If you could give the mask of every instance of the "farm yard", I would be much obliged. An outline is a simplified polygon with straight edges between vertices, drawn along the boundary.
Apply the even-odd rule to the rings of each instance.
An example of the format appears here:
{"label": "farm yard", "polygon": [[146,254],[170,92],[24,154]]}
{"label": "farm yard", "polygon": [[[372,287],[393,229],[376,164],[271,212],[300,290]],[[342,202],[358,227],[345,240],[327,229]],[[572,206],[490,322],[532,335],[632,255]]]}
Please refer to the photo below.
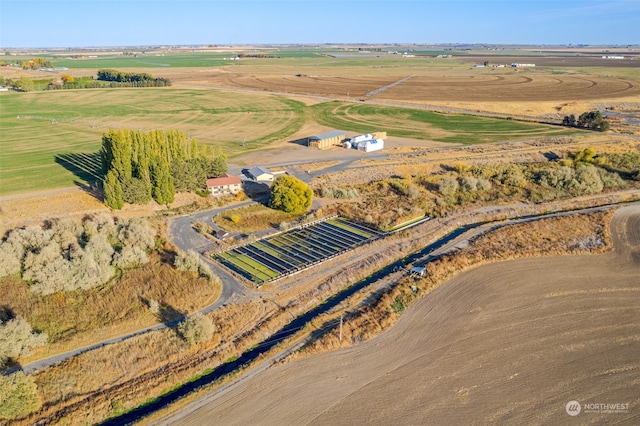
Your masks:
{"label": "farm yard", "polygon": [[291,230],[280,234],[231,249],[215,255],[213,258],[240,275],[258,286],[285,276],[298,272],[336,256],[379,237],[381,233],[368,227],[336,217]]}
{"label": "farm yard", "polygon": [[[603,186],[601,193],[579,197],[515,179],[526,165],[540,163],[554,170],[556,164],[589,147],[603,157],[637,163],[638,127],[611,121],[611,131],[600,133],[559,126],[563,116],[594,110],[637,116],[640,88],[639,59],[605,63],[595,57],[496,54],[491,52],[415,51],[415,58],[327,48],[289,49],[243,47],[209,52],[156,52],[140,55],[70,53],[49,58],[71,76],[86,77],[105,67],[171,79],[171,87],[0,92],[0,220],[3,230],[99,211],[111,216],[98,191],[77,190],[99,187],[103,176],[99,151],[102,134],[110,129],[174,129],[225,152],[231,172],[255,166],[276,167],[305,178],[317,193],[312,217],[339,215],[257,240],[253,236],[300,218],[271,214],[260,217],[254,207],[237,221],[231,205],[219,208],[220,228],[241,235],[242,246],[221,242],[211,264],[223,287],[204,288],[201,295],[181,292],[154,296],[163,309],[154,315],[151,304],[132,296],[141,319],[79,332],[77,340],[59,341],[71,349],[98,342],[195,311],[209,301],[217,307],[206,313],[216,327],[215,339],[190,347],[171,329],[139,336],[83,354],[34,375],[45,407],[19,424],[66,421],[73,416],[96,424],[155,397],[174,390],[218,366],[229,367],[244,353],[262,345],[269,334],[327,301],[356,281],[372,279],[396,260],[462,224],[519,215],[524,211],[556,211],[637,198],[637,185],[618,186],[614,173],[631,174],[635,169],[597,171]],[[380,290],[371,288],[328,316],[345,315],[345,342],[351,355],[341,351],[273,368],[253,382],[245,376],[246,393],[217,402],[232,423],[273,413],[274,398],[287,394],[294,405],[282,411],[283,421],[335,422],[368,418],[375,423],[387,423],[389,418],[373,418],[382,399],[395,402],[387,413],[415,424],[428,417],[444,423],[461,420],[442,417],[448,407],[465,418],[476,413],[485,423],[557,421],[522,389],[549,389],[557,368],[566,369],[560,388],[570,382],[585,390],[600,380],[637,381],[636,369],[626,361],[637,352],[630,294],[636,293],[638,214],[620,217],[611,225],[618,235],[615,253],[584,256],[534,258],[489,264],[462,274],[405,311],[396,327],[366,343],[385,321],[364,311],[363,323],[352,322],[353,307],[372,309]],[[372,155],[340,149],[313,150],[301,143],[307,137],[338,130],[347,134],[386,131],[385,151]],[[190,210],[214,205],[196,193],[181,193],[167,211],[162,205],[124,206],[123,216],[147,216],[161,231],[173,221],[190,217]],[[214,245],[188,225],[189,234],[161,233],[157,240],[176,243],[154,261],[172,269],[179,252],[191,248],[200,253]],[[443,214],[390,238],[364,224],[379,224],[381,230],[425,212],[428,207]],[[2,78],[45,80],[62,77],[62,73],[0,67]],[[519,394],[529,409],[491,405],[483,398],[498,387],[504,399]],[[122,273],[166,285],[167,274],[155,266],[143,277],[139,267]],[[380,311],[398,316],[407,305],[390,295],[380,299]],[[516,69],[472,66],[481,61],[536,63],[536,67]],[[497,240],[504,247],[537,246],[536,240],[522,239],[515,232]],[[76,294],[53,294],[51,303],[73,302],[80,318],[87,309]],[[15,361],[22,366],[62,347],[55,342]],[[600,360],[624,371],[582,369],[584,359]],[[485,190],[472,172],[481,168],[495,174]],[[308,378],[317,384],[300,393],[300,383],[283,380],[283,375]],[[27,295],[30,289],[16,273],[9,284]],[[522,329],[534,318],[540,326],[523,341]],[[540,359],[561,359],[545,377]],[[450,199],[445,196],[444,176],[456,187]],[[402,281],[396,290],[412,297],[417,293]],[[596,337],[603,327],[610,329],[616,341]],[[528,203],[531,188],[538,190],[540,204]],[[103,301],[105,287],[86,294]],[[554,231],[533,228],[541,238],[555,235]],[[612,396],[625,402],[624,384]],[[321,319],[310,326],[314,335],[321,331]],[[578,322],[587,340],[570,328]],[[578,161],[562,170],[575,175]],[[583,229],[562,229],[571,238]],[[208,221],[212,210],[196,212]],[[497,180],[513,177],[514,186]],[[559,318],[554,311],[575,313]],[[184,278],[194,282],[198,272]],[[599,312],[592,310],[595,295]]]}

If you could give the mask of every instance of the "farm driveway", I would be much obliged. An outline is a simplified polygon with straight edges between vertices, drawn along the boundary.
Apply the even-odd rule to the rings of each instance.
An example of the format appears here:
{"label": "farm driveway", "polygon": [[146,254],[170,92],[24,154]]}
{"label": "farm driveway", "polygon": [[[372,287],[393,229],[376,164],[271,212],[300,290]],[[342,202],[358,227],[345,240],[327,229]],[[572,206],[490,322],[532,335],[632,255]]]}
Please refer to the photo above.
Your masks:
{"label": "farm driveway", "polygon": [[261,418],[261,424],[443,424],[468,423],[470,418],[479,424],[520,423],[562,424],[570,421],[564,406],[570,401],[629,404],[629,413],[583,413],[580,423],[638,422],[640,397],[635,386],[640,377],[637,355],[640,351],[638,315],[640,304],[640,205],[622,208],[611,221],[615,252],[599,255],[528,258],[492,264],[461,274],[412,306],[393,328],[362,344],[280,365],[243,379],[235,386],[225,388],[217,398],[209,397],[205,404],[194,404],[190,415],[169,419],[182,425],[212,423],[242,425]]}

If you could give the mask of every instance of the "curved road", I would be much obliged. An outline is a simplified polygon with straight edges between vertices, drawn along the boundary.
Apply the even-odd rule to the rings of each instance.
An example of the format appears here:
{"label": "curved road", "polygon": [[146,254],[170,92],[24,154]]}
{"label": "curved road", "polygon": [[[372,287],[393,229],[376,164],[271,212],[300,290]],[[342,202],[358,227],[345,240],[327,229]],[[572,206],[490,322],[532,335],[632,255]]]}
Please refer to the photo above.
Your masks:
{"label": "curved road", "polygon": [[[207,248],[211,246],[211,242],[194,230],[191,226],[193,222],[204,222],[231,206],[226,206],[172,219],[169,226],[169,237],[178,248],[183,251],[194,250],[202,254]],[[159,330],[177,325],[182,319],[177,319],[172,321],[152,326],[127,334],[35,361],[22,366],[6,370],[2,373],[8,374],[20,369],[27,374],[52,366],[77,355],[150,332]],[[197,312],[205,314],[218,308],[247,294],[247,288],[237,281],[231,274],[207,257],[203,256],[217,276],[222,280],[222,291],[220,297],[213,303]],[[232,205],[235,208],[252,204],[255,201],[248,201]]]}
{"label": "curved road", "polygon": [[[428,252],[416,259],[406,268],[401,271],[391,273],[371,284],[375,294],[395,284],[401,276],[410,273],[408,268],[412,266],[423,265],[445,254],[462,248],[468,244],[471,239],[500,227],[549,218],[602,211],[620,207],[617,205],[600,206],[571,212],[564,212],[533,216],[494,223],[467,225],[469,229],[445,244],[433,250]],[[310,336],[306,335],[300,337],[278,352],[260,363],[236,379],[205,395],[193,402],[153,423],[155,425],[167,425],[184,422],[187,418],[197,411],[206,407],[241,384],[263,372],[274,364],[283,359],[310,341]],[[130,418],[123,418],[128,421],[136,418],[135,414]],[[640,206],[640,203],[635,203],[634,206]],[[366,303],[367,297],[362,303]],[[333,322],[330,326],[336,326]]]}
{"label": "curved road", "polygon": [[[212,243],[192,228],[192,222],[206,222],[215,215],[231,207],[235,208],[250,205],[256,201],[245,201],[234,205],[217,208],[184,216],[173,218],[169,226],[169,237],[180,250],[194,250],[202,253],[210,249]],[[21,367],[26,374],[30,374],[91,350],[99,348],[125,340],[129,338],[176,325],[182,319],[178,319],[173,321],[148,327],[135,332],[120,336],[70,351],[32,362]],[[531,217],[484,225],[462,235],[436,252],[431,253],[421,260],[414,262],[414,266],[428,262],[432,256],[441,255],[443,251],[454,249],[466,244],[472,238],[479,234],[501,226],[544,218],[603,210],[617,207],[616,205],[612,205],[579,210],[581,211],[565,212]],[[222,292],[218,300],[197,312],[205,314],[249,294],[247,287],[236,280],[234,276],[211,260],[203,256],[215,273],[222,281]],[[3,373],[7,374],[21,368],[6,369]]]}

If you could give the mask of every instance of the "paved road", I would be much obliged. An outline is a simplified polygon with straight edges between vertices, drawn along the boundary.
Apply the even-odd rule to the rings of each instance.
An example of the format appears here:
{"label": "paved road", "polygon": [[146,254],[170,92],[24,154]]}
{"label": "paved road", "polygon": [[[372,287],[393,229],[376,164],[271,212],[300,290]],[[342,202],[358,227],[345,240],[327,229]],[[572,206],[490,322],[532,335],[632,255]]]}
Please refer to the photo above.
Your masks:
{"label": "paved road", "polygon": [[[172,242],[182,251],[193,250],[199,253],[208,264],[216,275],[221,279],[222,289],[220,297],[213,303],[197,312],[206,314],[228,303],[233,302],[249,294],[251,290],[240,282],[227,270],[202,254],[214,247],[214,243],[193,229],[192,224],[196,222],[203,222],[215,228],[215,224],[210,220],[216,215],[228,209],[243,207],[259,202],[254,200],[250,200],[230,205],[212,209],[188,215],[172,218],[168,228],[168,235]],[[20,369],[29,374],[57,364],[91,350],[99,348],[150,332],[159,330],[177,325],[180,319],[171,322],[155,325],[137,331],[42,359],[2,372],[7,374]],[[290,167],[289,172],[309,181],[313,176],[298,171]],[[353,160],[352,159],[331,168],[337,170],[347,168]],[[271,229],[264,232],[271,233]]]}
{"label": "paved road", "polygon": [[[226,209],[250,205],[256,201],[246,201],[234,205],[196,213],[191,215],[174,218],[171,222],[169,228],[169,237],[181,251],[195,250],[201,253],[208,249],[213,244],[193,229],[191,223],[199,221],[211,223],[210,218]],[[24,365],[21,368],[26,374],[30,374],[59,363],[74,356],[137,336],[177,325],[181,318],[173,321],[152,326],[124,335],[120,336],[32,362]],[[208,258],[203,256],[214,272],[222,280],[222,292],[220,297],[213,303],[198,311],[205,314],[214,310],[247,294],[248,289],[234,278],[230,273]],[[20,367],[6,370],[2,373],[10,373],[20,368]]]}
{"label": "paved road", "polygon": [[[407,268],[400,271],[391,272],[383,278],[371,284],[372,293],[379,293],[394,285],[402,276],[410,273],[409,268],[413,266],[421,266],[443,255],[467,246],[472,239],[480,235],[500,227],[549,218],[602,211],[620,207],[618,205],[610,205],[569,212],[564,212],[545,215],[539,215],[495,223],[480,225],[469,225],[470,229],[448,242],[412,262]],[[228,383],[182,408],[153,423],[155,425],[168,425],[178,423],[198,410],[206,406],[246,381],[250,380],[267,369],[274,364],[285,358],[310,341],[311,335],[299,336],[285,348],[271,356],[236,379]],[[370,298],[365,298],[361,304],[367,303]],[[335,321],[327,326],[336,326]],[[359,309],[361,305],[351,309],[355,310]]]}
{"label": "paved road", "polygon": [[231,206],[226,206],[171,219],[168,229],[168,235],[172,242],[182,251],[194,250],[201,254],[202,258],[206,261],[217,276],[221,279],[222,285],[222,292],[220,298],[213,304],[203,309],[201,313],[208,313],[231,300],[234,296],[239,297],[246,294],[247,288],[225,269],[215,262],[202,254],[213,248],[215,244],[199,233],[191,226],[195,222],[203,222],[217,229],[211,219],[216,215],[230,208],[236,208],[248,206],[257,202],[251,200],[235,204]]}

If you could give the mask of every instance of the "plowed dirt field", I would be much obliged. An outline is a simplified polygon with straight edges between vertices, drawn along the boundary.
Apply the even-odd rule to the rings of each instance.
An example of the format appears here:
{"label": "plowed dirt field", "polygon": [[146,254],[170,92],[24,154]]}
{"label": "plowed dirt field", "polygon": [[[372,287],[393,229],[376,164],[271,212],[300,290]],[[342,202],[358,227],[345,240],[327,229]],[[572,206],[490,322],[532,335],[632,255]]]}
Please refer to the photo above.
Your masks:
{"label": "plowed dirt field", "polygon": [[[610,423],[638,424],[640,420],[640,361],[640,278],[640,209],[636,206],[620,210],[612,220],[613,253],[589,256],[530,258],[493,264],[465,273],[443,285],[414,305],[394,327],[370,341],[342,350],[311,357],[272,368],[247,380],[180,420],[178,424],[195,425],[210,423],[230,425],[259,424],[369,424],[564,424],[572,420],[564,409],[571,400],[581,402],[583,411],[576,420],[581,424]],[[587,412],[588,404],[629,404],[625,413]]]}
{"label": "plowed dirt field", "polygon": [[227,72],[203,72],[196,75],[180,75],[172,76],[175,86],[201,84],[205,86],[239,88],[270,92],[293,93],[319,96],[414,102],[483,102],[506,101],[521,102],[544,101],[573,101],[599,99],[612,99],[640,95],[640,85],[635,81],[619,78],[582,75],[553,75],[509,70],[498,75],[488,75],[484,73],[471,73],[459,75],[416,75],[392,87],[369,96],[366,95],[410,76],[411,74],[359,76],[343,76],[330,74],[304,75],[265,73],[250,74]]}

